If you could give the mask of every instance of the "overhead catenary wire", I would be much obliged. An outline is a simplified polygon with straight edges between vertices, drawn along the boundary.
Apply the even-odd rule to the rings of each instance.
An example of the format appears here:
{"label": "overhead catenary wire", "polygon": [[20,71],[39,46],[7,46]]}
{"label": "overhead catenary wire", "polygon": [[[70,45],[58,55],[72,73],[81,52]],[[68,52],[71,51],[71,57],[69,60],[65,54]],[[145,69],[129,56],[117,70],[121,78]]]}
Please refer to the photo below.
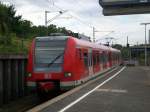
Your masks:
{"label": "overhead catenary wire", "polygon": [[[67,13],[70,17],[67,18],[68,19],[69,18],[69,19],[72,18],[85,25],[92,29],[93,31],[92,33],[93,33],[93,35],[94,35],[95,32],[94,31],[93,29],[95,29],[94,26],[87,22],[88,22],[81,19],[82,18],[77,15],[74,12],[72,12],[73,11],[67,10]],[[57,8],[58,10],[60,10],[60,11],[66,11],[60,7],[55,4],[53,0],[50,1],[49,0],[45,0],[50,3],[53,7]],[[93,36],[93,41],[95,41],[95,36]],[[111,32],[109,31],[110,33],[106,35],[108,35],[113,32]],[[103,31],[100,31],[100,32],[103,32]],[[104,32],[106,32],[105,30]],[[97,30],[96,31],[97,31]],[[108,32],[108,31],[107,31]]]}
{"label": "overhead catenary wire", "polygon": [[52,0],[48,1],[50,0],[45,0],[52,5],[54,7],[58,9],[60,10],[58,11],[66,11],[64,10],[56,5],[54,4],[56,3]]}
{"label": "overhead catenary wire", "polygon": [[[80,19],[80,17],[75,16],[75,15],[70,13],[67,15],[69,15],[80,22],[81,23],[90,27],[91,28],[93,28],[93,26],[84,21]],[[53,0],[52,1],[53,3],[52,4],[53,6],[62,11],[66,11],[65,10],[56,5]],[[50,3],[50,2],[51,1],[47,0],[46,1]],[[69,9],[68,12],[70,12]],[[72,13],[73,13],[73,12],[72,11]]]}

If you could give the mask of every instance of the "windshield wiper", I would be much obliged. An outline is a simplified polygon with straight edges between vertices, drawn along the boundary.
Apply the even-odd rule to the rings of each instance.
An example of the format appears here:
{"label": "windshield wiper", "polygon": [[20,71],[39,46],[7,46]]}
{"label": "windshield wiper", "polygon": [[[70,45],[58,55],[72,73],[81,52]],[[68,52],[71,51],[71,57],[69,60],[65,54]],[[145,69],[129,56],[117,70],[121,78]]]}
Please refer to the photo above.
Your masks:
{"label": "windshield wiper", "polygon": [[52,65],[57,59],[61,57],[64,53],[60,53],[57,57],[56,55],[56,59],[55,57],[54,60],[52,60],[49,64],[48,62],[48,67]]}

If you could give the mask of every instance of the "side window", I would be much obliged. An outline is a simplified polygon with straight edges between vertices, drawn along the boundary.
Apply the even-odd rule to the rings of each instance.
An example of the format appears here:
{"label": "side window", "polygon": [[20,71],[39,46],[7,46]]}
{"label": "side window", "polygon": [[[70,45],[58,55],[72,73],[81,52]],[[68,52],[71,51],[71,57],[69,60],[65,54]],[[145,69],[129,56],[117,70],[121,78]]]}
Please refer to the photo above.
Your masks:
{"label": "side window", "polygon": [[106,59],[105,52],[103,52],[102,55],[103,64],[106,63]]}
{"label": "side window", "polygon": [[83,55],[84,61],[84,63],[87,68],[88,66],[88,53],[86,52],[85,51]]}
{"label": "side window", "polygon": [[109,62],[108,61],[108,53],[105,53],[105,63]]}
{"label": "side window", "polygon": [[103,64],[103,56],[101,52],[99,56],[100,62],[100,64]]}
{"label": "side window", "polygon": [[111,61],[112,60],[110,51],[108,54],[109,54],[108,57],[109,55],[108,60],[109,61]]}
{"label": "side window", "polygon": [[103,63],[106,63],[106,59],[105,52],[103,54],[103,61],[104,59]]}
{"label": "side window", "polygon": [[93,65],[96,65],[96,60],[97,56],[96,58],[96,53],[93,53]]}
{"label": "side window", "polygon": [[115,53],[113,53],[113,61],[115,61]]}
{"label": "side window", "polygon": [[97,64],[99,64],[100,63],[99,54],[98,52],[97,54]]}
{"label": "side window", "polygon": [[89,66],[92,66],[92,53],[88,53],[88,56]]}
{"label": "side window", "polygon": [[80,49],[77,50],[77,55],[80,59],[81,61],[82,57],[82,50]]}

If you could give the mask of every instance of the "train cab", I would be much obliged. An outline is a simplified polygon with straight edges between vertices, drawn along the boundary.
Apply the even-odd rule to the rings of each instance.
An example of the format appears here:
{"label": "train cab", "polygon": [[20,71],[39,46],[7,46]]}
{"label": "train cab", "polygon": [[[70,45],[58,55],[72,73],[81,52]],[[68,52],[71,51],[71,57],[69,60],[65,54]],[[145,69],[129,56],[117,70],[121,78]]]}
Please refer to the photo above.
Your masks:
{"label": "train cab", "polygon": [[99,75],[103,72],[118,64],[119,62],[119,51],[116,50],[107,46],[99,45],[88,41],[82,40],[69,36],[50,36],[46,37],[36,37],[33,41],[30,50],[28,58],[28,73],[29,73],[27,78],[28,86],[33,86],[45,90],[49,90],[57,88],[57,89],[62,90],[68,90],[77,86]]}

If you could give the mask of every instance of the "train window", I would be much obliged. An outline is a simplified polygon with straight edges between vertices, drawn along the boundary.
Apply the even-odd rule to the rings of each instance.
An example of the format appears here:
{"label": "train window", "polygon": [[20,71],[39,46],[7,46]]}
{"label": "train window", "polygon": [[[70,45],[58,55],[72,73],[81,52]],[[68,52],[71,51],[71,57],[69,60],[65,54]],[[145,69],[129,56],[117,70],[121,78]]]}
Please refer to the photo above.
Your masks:
{"label": "train window", "polygon": [[104,60],[103,57],[103,53],[101,53],[100,56],[100,62],[102,65],[104,61],[102,60]]}
{"label": "train window", "polygon": [[79,50],[79,56],[81,60],[82,58],[82,52],[80,48]]}
{"label": "train window", "polygon": [[83,58],[82,55],[82,50],[81,49],[77,49],[76,54],[77,57],[81,60]]}
{"label": "train window", "polygon": [[113,53],[113,63],[114,65],[115,57],[115,53]]}
{"label": "train window", "polygon": [[100,63],[99,54],[98,52],[97,54],[97,64],[99,64]]}
{"label": "train window", "polygon": [[105,56],[105,63],[109,62],[108,61],[108,53],[106,53]]}
{"label": "train window", "polygon": [[100,52],[99,57],[100,64],[102,64],[102,54]]}
{"label": "train window", "polygon": [[103,63],[106,63],[106,56],[104,52],[103,57]]}
{"label": "train window", "polygon": [[92,66],[92,53],[88,53],[88,56],[89,66]]}
{"label": "train window", "polygon": [[84,52],[83,56],[84,60],[84,63],[87,68],[88,66],[88,53]]}
{"label": "train window", "polygon": [[96,65],[96,60],[97,56],[96,58],[96,53],[93,53],[93,65]]}
{"label": "train window", "polygon": [[36,40],[35,47],[35,60],[34,58],[35,66],[35,71],[41,72],[42,71],[48,72],[51,71],[57,71],[55,72],[61,71],[63,60],[63,55],[65,47],[65,44],[66,40],[47,40],[41,39],[43,40]]}
{"label": "train window", "polygon": [[115,54],[113,52],[113,64],[115,60]]}
{"label": "train window", "polygon": [[93,53],[91,52],[89,53],[88,54],[88,62],[89,60],[88,66],[92,66],[93,64]]}
{"label": "train window", "polygon": [[108,58],[108,57],[106,53],[107,52],[103,52],[103,63],[105,63],[106,65]]}
{"label": "train window", "polygon": [[109,51],[108,56],[108,61],[110,62],[112,60],[111,57],[111,53]]}

